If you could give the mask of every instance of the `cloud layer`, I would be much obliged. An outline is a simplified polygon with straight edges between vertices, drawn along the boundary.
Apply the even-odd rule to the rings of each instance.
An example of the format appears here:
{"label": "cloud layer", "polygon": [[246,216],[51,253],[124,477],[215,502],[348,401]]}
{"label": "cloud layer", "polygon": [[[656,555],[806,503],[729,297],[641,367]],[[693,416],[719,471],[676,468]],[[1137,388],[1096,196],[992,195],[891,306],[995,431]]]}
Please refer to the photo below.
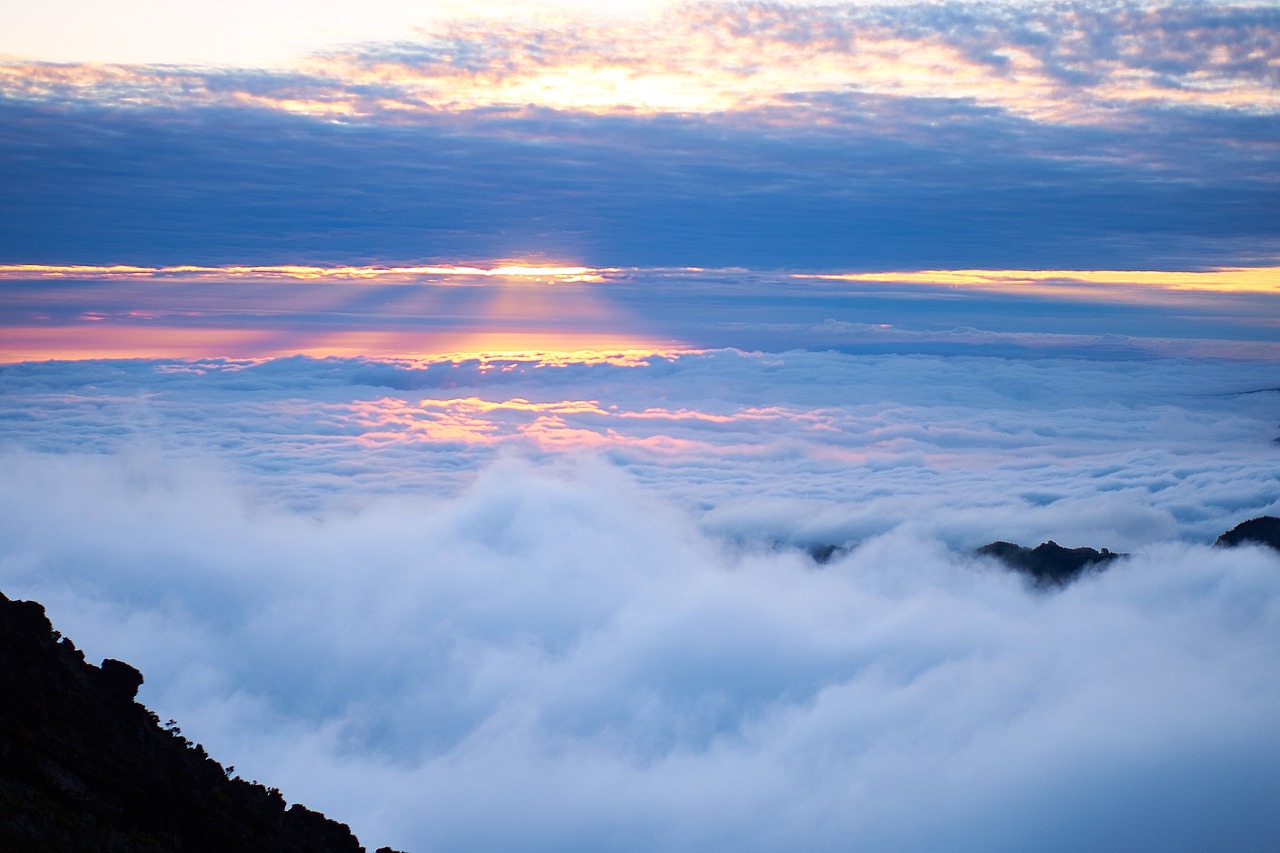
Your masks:
{"label": "cloud layer", "polygon": [[848,94],[965,101],[1051,122],[1105,122],[1137,107],[1198,107],[1272,115],[1277,108],[1274,34],[1280,18],[1273,7],[1176,4],[1155,7],[1118,3],[936,5],[725,3],[681,4],[641,16],[556,15],[540,10],[508,17],[444,18],[401,39],[337,48],[315,56],[293,73],[259,74],[147,67],[52,64],[10,65],[4,83],[12,95],[28,99],[85,98],[95,100],[261,107],[324,117],[409,116],[423,112],[535,106],[579,112],[716,113],[761,109],[820,114]]}
{"label": "cloud layer", "polygon": [[907,517],[956,544],[977,545],[998,537],[1032,538],[1106,531],[1113,540],[1086,543],[1118,550],[1174,536],[1209,542],[1247,508],[1258,514],[1280,497],[1275,480],[1275,392],[1271,363],[1165,360],[1002,359],[993,357],[861,355],[798,351],[750,354],[729,350],[600,360],[517,357],[413,362],[355,359],[174,362],[120,361],[12,365],[0,368],[8,411],[0,436],[12,449],[120,451],[139,442],[163,455],[225,458],[271,496],[305,506],[360,503],[360,496],[411,492],[453,497],[481,466],[510,453],[536,460],[574,452],[601,453],[654,487],[745,531],[762,524],[754,539],[805,534],[837,543],[885,531]]}
{"label": "cloud layer", "polygon": [[167,269],[20,265],[0,268],[0,363],[53,358],[222,357],[260,359],[288,355],[471,360],[484,353],[542,353],[591,360],[583,351],[644,355],[732,347],[748,350],[830,349],[848,353],[910,353],[1076,357],[1124,360],[1154,356],[1280,358],[1276,316],[1280,316],[1280,267],[1181,272],[964,270],[811,276],[738,270],[521,268],[523,274],[484,274],[445,267],[179,267]]}
{"label": "cloud layer", "polygon": [[[1277,836],[1265,806],[1275,794],[1274,683],[1276,558],[1252,552],[1227,556],[1201,548],[1156,549],[1121,570],[1049,599],[1039,599],[991,566],[969,565],[909,536],[889,537],[820,572],[793,556],[732,558],[619,481],[590,471],[570,477],[501,469],[454,506],[306,524],[299,519],[150,515],[172,535],[165,569],[147,549],[120,548],[123,531],[85,543],[107,546],[94,573],[60,572],[65,588],[42,590],[87,645],[145,659],[153,705],[247,773],[352,821],[363,836],[417,849],[444,847],[775,849],[784,841],[841,850],[851,842],[900,849],[1020,849],[1042,837],[1052,850],[1114,843],[1192,849],[1224,843],[1263,848]],[[115,587],[154,594],[150,606],[94,601],[83,591],[102,581],[104,556]],[[167,501],[206,512],[218,503],[179,491]]]}
{"label": "cloud layer", "polygon": [[1181,268],[1274,262],[1277,253],[1274,126],[1277,16],[1274,8],[1092,6],[840,6],[819,8],[736,4],[679,7],[651,25],[633,20],[453,23],[404,41],[356,46],[289,71],[10,63],[1,69],[0,178],[10,190],[0,202],[0,262],[145,264],[416,262],[539,257],[597,266],[697,266],[816,270],[958,268]]}
{"label": "cloud layer", "polygon": [[[1268,364],[1168,360],[1116,362],[719,351],[612,364],[505,360],[427,363],[291,359],[263,362],[60,362],[4,366],[0,578],[7,595],[36,597],[91,656],[130,659],[148,676],[142,698],[229,764],[351,824],[367,842],[417,850],[477,845],[539,849],[775,849],[785,843],[816,849],[1077,849],[1081,846],[1260,849],[1280,838],[1267,806],[1280,788],[1275,656],[1280,650],[1280,557],[1257,549],[1213,550],[1207,543],[1240,519],[1280,508],[1273,371]],[[966,549],[998,537],[1033,543],[1047,538],[1132,552],[1110,571],[1048,596]],[[852,550],[821,568],[796,546],[847,541]]]}

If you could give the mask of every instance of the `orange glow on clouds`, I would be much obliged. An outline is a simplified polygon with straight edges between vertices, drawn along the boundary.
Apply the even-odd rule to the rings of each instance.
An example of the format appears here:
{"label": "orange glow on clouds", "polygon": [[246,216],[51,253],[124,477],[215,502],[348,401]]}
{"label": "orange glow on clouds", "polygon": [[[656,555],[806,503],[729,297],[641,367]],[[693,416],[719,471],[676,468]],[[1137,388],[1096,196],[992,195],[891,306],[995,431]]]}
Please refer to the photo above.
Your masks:
{"label": "orange glow on clouds", "polygon": [[[1226,108],[1255,113],[1280,111],[1280,91],[1263,69],[1280,64],[1280,50],[1223,43],[1208,30],[1187,32],[1187,48],[1162,43],[1158,25],[1147,38],[1141,28],[1116,39],[1120,49],[1090,53],[1089,34],[1094,23],[1061,9],[1045,18],[1045,37],[1054,47],[1040,53],[1012,40],[985,40],[979,50],[942,27],[899,25],[831,10],[687,3],[643,16],[543,15],[438,18],[426,31],[401,40],[409,54],[334,48],[301,63],[287,83],[238,89],[224,81],[213,85],[197,71],[177,67],[77,65],[19,62],[0,65],[0,91],[21,99],[70,98],[139,106],[173,105],[242,106],[342,120],[378,117],[393,121],[417,113],[535,106],[589,113],[705,114],[769,108],[775,116],[806,113],[826,95],[857,93],[905,97],[961,99],[1042,121],[1091,123],[1111,120],[1116,110],[1165,104]],[[1070,83],[1060,73],[1063,64],[1081,73]],[[1168,54],[1175,62],[1153,66],[1151,56]]]}
{"label": "orange glow on clouds", "polygon": [[[661,295],[689,270],[630,270],[511,262],[486,265],[380,266],[103,266],[26,264],[0,267],[0,278],[23,283],[0,289],[0,361],[101,358],[270,358],[287,356],[481,360],[484,370],[503,370],[503,359],[553,364],[586,363],[638,363],[654,355],[691,351],[696,346],[742,345],[724,337],[712,302],[688,303],[687,312],[714,312],[702,318],[669,318]],[[877,283],[930,289],[927,296],[947,298],[951,288],[1102,304],[1218,305],[1226,295],[1280,296],[1280,267],[1225,267],[1206,271],[996,270],[971,269],[791,275],[760,291],[758,282],[747,288],[751,299],[784,300],[816,285],[853,293]],[[807,319],[818,336],[865,337],[859,323],[844,323],[822,315]],[[747,269],[699,272],[696,286],[735,287],[754,276]],[[1266,311],[1243,315],[1239,323],[1254,331],[1276,327],[1280,320]],[[626,307],[640,294],[649,275],[655,288],[652,307]],[[894,340],[916,340],[937,331],[899,331],[881,325],[882,334]],[[1069,345],[1074,337],[1030,335],[1039,345]],[[807,344],[802,322],[789,346]],[[710,338],[700,337],[699,324],[713,330]]]}
{"label": "orange glow on clouds", "polygon": [[[588,362],[601,353],[648,353],[684,348],[681,342],[652,335],[593,284],[615,270],[511,261],[482,266],[453,265],[329,267],[297,265],[252,266],[12,265],[0,267],[0,279],[30,282],[35,289],[17,289],[1,295],[0,306],[9,318],[0,327],[0,360],[15,361],[56,358],[205,357],[265,358],[282,356],[412,358],[459,354],[543,354]],[[365,302],[364,287],[383,284],[373,302]],[[53,283],[70,280],[90,283],[68,290]],[[40,295],[40,281],[49,281],[49,293]]]}
{"label": "orange glow on clouds", "polygon": [[530,279],[553,282],[596,282],[617,269],[595,269],[581,266],[545,265],[523,262],[501,262],[498,266],[488,267],[452,265],[379,266],[345,266],[327,267],[300,265],[230,265],[217,267],[185,265],[154,267],[123,265],[66,265],[20,264],[0,265],[0,279],[16,280],[46,278],[75,279],[114,279],[131,278],[231,280],[252,278],[306,281],[336,280],[343,281],[366,280],[370,281],[409,282],[426,277],[488,277]]}
{"label": "orange glow on clouds", "polygon": [[[362,429],[358,440],[371,446],[402,442],[438,444],[495,445],[520,442],[547,451],[588,450],[610,447],[631,449],[659,456],[694,451],[750,456],[760,453],[758,437],[736,441],[734,431],[748,422],[771,421],[779,425],[779,430],[791,434],[792,429],[830,431],[821,413],[779,408],[749,408],[726,414],[656,407],[634,410],[606,407],[593,400],[569,400],[534,402],[519,397],[493,402],[476,397],[423,399],[416,403],[390,397],[356,403],[348,418]],[[694,421],[715,432],[715,441],[703,441],[671,434],[675,430]]]}
{"label": "orange glow on clouds", "polygon": [[[549,283],[598,282],[624,271],[617,267],[604,268],[503,261],[491,266],[445,265],[365,266],[251,265],[150,267],[130,265],[66,265],[20,264],[0,265],[0,280],[32,280],[44,278],[78,280],[146,279],[228,281],[248,279],[306,281],[363,281],[392,283],[468,277],[525,280]],[[1020,270],[946,269],[880,272],[793,274],[793,278],[837,281],[983,287],[996,289],[1035,288],[1046,295],[1055,291],[1045,284],[1069,284],[1127,286],[1165,290],[1280,293],[1280,266],[1224,267],[1200,271],[1050,270]],[[529,317],[533,296],[525,296],[520,316]],[[683,272],[700,272],[691,268]]]}
{"label": "orange glow on clouds", "polygon": [[618,366],[639,366],[654,357],[670,357],[693,349],[617,334],[554,331],[500,334],[462,332],[427,334],[417,331],[350,330],[333,332],[315,332],[269,329],[196,328],[159,323],[136,311],[128,324],[95,312],[84,312],[75,325],[0,325],[0,362],[11,363],[24,361],[131,358],[209,358],[264,359],[288,356],[389,358],[427,363],[443,361],[480,361],[482,370],[504,370],[517,361],[552,367],[573,364],[610,364]]}
{"label": "orange glow on clouds", "polygon": [[955,286],[994,290],[1004,290],[1049,295],[1072,292],[1071,285],[1126,288],[1140,290],[1228,292],[1280,294],[1280,267],[1225,267],[1206,271],[1030,270],[931,270],[921,271],[795,275],[801,279]]}
{"label": "orange glow on clouds", "polygon": [[169,327],[128,327],[107,323],[101,316],[87,315],[83,324],[74,326],[52,326],[0,327],[0,363],[54,359],[63,360],[127,358],[205,358],[212,354],[230,357],[256,357],[269,344],[272,333],[252,330],[183,328]]}
{"label": "orange glow on clouds", "polygon": [[494,333],[467,330],[439,333],[374,330],[306,331],[268,329],[196,328],[152,322],[123,324],[114,318],[87,311],[75,325],[0,326],[0,363],[51,359],[146,358],[269,358],[299,355],[314,357],[359,357],[450,361],[479,360],[501,370],[501,361],[530,360],[546,365],[576,363],[640,364],[651,356],[690,351],[684,347],[621,334],[550,329],[522,332]]}

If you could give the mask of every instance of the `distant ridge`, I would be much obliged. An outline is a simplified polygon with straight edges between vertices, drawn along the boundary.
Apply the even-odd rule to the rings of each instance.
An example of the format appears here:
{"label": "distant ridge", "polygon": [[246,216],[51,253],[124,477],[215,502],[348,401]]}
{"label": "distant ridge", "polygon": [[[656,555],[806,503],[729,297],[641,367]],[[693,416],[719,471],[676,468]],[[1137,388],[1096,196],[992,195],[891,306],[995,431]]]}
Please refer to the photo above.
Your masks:
{"label": "distant ridge", "polygon": [[[975,554],[995,557],[1014,570],[1026,573],[1040,586],[1063,586],[1073,581],[1086,572],[1104,570],[1112,560],[1127,555],[1109,551],[1106,547],[1099,550],[1088,548],[1065,548],[1050,540],[1033,549],[1003,541],[993,542],[976,549]],[[1244,544],[1260,544],[1280,551],[1280,517],[1262,516],[1241,523],[1217,538],[1215,545],[1221,547],[1232,547]]]}
{"label": "distant ridge", "polygon": [[1259,544],[1268,546],[1280,551],[1280,519],[1272,516],[1263,516],[1245,521],[1218,537],[1215,544],[1219,546],[1232,547],[1243,544]]}
{"label": "distant ridge", "polygon": [[1063,586],[1073,581],[1087,571],[1100,570],[1113,560],[1124,555],[1112,552],[1105,548],[1098,550],[1086,547],[1066,548],[1050,540],[1032,549],[1005,541],[992,542],[975,550],[976,554],[995,557],[1011,568],[1029,575],[1036,584],[1042,586]]}
{"label": "distant ridge", "polygon": [[[363,853],[364,849],[347,826],[297,804],[287,806],[279,790],[228,776],[225,768],[179,734],[177,728],[162,728],[156,715],[133,700],[144,677],[129,664],[107,658],[99,668],[85,662],[83,653],[53,629],[40,603],[11,600],[0,593],[0,850],[28,853],[199,853]],[[377,853],[395,853],[383,847]]]}

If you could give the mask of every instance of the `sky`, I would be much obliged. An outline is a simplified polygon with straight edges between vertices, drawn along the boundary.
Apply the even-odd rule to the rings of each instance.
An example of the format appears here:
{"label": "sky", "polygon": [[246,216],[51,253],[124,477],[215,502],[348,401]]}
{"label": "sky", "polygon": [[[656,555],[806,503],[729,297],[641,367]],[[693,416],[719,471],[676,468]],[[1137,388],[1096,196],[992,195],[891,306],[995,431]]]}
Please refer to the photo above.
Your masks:
{"label": "sky", "polygon": [[[670,6],[622,17],[563,8],[502,15],[445,15],[370,41],[329,41],[236,65],[235,38],[206,37],[198,20],[165,23],[208,45],[186,62],[129,45],[152,21],[145,4],[106,27],[76,9],[42,5],[28,16],[58,29],[78,20],[107,54],[70,46],[56,62],[0,44],[4,196],[0,260],[13,263],[176,265],[485,263],[510,259],[599,267],[690,267],[835,272],[952,269],[1187,269],[1273,265],[1277,253],[1275,6],[983,5],[800,6],[714,3]],[[289,7],[256,3],[249,34],[293,33],[268,11],[292,19]],[[228,27],[245,6],[218,5]]]}
{"label": "sky", "polygon": [[[1275,3],[635,3],[622,11],[584,2],[101,4],[12,0],[0,40],[0,591],[39,602],[91,659],[122,658],[146,675],[139,699],[235,770],[350,825],[369,849],[776,850],[1274,849],[1279,843],[1280,553],[1212,547],[1220,532],[1280,508],[1280,10]],[[994,540],[1108,548],[1126,556],[1062,590],[1036,589],[974,549]]]}

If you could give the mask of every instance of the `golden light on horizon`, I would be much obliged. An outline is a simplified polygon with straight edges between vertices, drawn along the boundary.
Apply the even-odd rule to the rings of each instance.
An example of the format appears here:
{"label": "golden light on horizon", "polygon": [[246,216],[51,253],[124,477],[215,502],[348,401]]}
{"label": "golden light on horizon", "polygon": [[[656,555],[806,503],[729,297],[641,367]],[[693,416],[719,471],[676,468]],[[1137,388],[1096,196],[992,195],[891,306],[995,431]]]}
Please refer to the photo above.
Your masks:
{"label": "golden light on horizon", "polygon": [[[222,266],[58,265],[25,264],[0,266],[0,279],[23,283],[0,291],[0,361],[95,358],[273,358],[286,356],[482,360],[500,370],[500,359],[537,360],[547,363],[617,363],[654,354],[695,350],[701,345],[724,346],[727,339],[712,301],[696,303],[703,320],[672,315],[665,296],[684,291],[688,269],[620,269],[509,260],[475,265],[452,264],[391,266],[237,265]],[[1280,327],[1280,318],[1252,303],[1280,295],[1280,266],[1180,271],[963,269],[762,275],[743,269],[698,271],[692,289],[712,296],[730,287],[747,301],[786,298],[815,286],[853,295],[877,285],[920,289],[905,298],[951,299],[961,290],[1089,304],[1144,304],[1231,313],[1255,333]],[[830,332],[819,316],[808,318],[820,335]]]}
{"label": "golden light on horizon", "polygon": [[[500,261],[489,265],[409,265],[395,266],[239,265],[205,266],[196,265],[148,266],[121,264],[106,265],[0,264],[0,280],[79,279],[170,279],[211,280],[278,279],[296,281],[350,281],[413,282],[424,277],[506,279],[551,283],[593,283],[623,272],[624,268]],[[1025,289],[1054,283],[1126,286],[1170,290],[1273,293],[1280,292],[1280,266],[1230,267],[1201,270],[975,269],[939,269],[841,273],[792,273],[792,279]],[[703,272],[702,268],[688,267],[681,272]],[[1042,292],[1053,293],[1052,286]]]}
{"label": "golden light on horizon", "polygon": [[1141,291],[1197,291],[1231,293],[1280,293],[1280,267],[1224,267],[1202,271],[1044,270],[994,270],[970,269],[812,274],[795,274],[792,278],[833,281],[953,286],[1051,295],[1068,292],[1072,285],[1101,286]]}
{"label": "golden light on horizon", "polygon": [[[507,261],[487,265],[357,266],[323,267],[303,265],[238,266],[12,265],[0,267],[0,278],[28,282],[31,289],[10,291],[3,303],[9,318],[1,331],[0,359],[8,362],[50,358],[323,357],[421,358],[463,353],[492,355],[546,353],[565,359],[594,360],[601,353],[647,353],[682,347],[682,342],[651,333],[592,284],[609,272],[584,266]],[[89,286],[54,287],[60,281],[90,282]]]}
{"label": "golden light on horizon", "polygon": [[593,268],[584,266],[501,261],[494,266],[452,265],[364,266],[264,265],[232,265],[216,266],[178,265],[168,266],[19,264],[0,265],[0,280],[15,280],[49,278],[72,279],[154,278],[158,279],[189,278],[220,280],[255,278],[275,278],[302,281],[337,280],[353,281],[360,280],[410,281],[423,276],[533,279],[567,283],[601,281],[606,274],[619,272],[616,268]]}
{"label": "golden light on horizon", "polygon": [[581,364],[641,365],[651,358],[696,351],[673,341],[661,342],[620,334],[547,330],[523,332],[444,332],[361,330],[328,331],[263,329],[195,328],[150,322],[123,324],[101,315],[90,315],[73,325],[0,326],[0,363],[51,360],[116,359],[198,359],[205,358],[268,359],[289,356],[392,359],[426,363],[479,361],[483,370],[501,370],[516,362],[531,362],[546,366]]}

